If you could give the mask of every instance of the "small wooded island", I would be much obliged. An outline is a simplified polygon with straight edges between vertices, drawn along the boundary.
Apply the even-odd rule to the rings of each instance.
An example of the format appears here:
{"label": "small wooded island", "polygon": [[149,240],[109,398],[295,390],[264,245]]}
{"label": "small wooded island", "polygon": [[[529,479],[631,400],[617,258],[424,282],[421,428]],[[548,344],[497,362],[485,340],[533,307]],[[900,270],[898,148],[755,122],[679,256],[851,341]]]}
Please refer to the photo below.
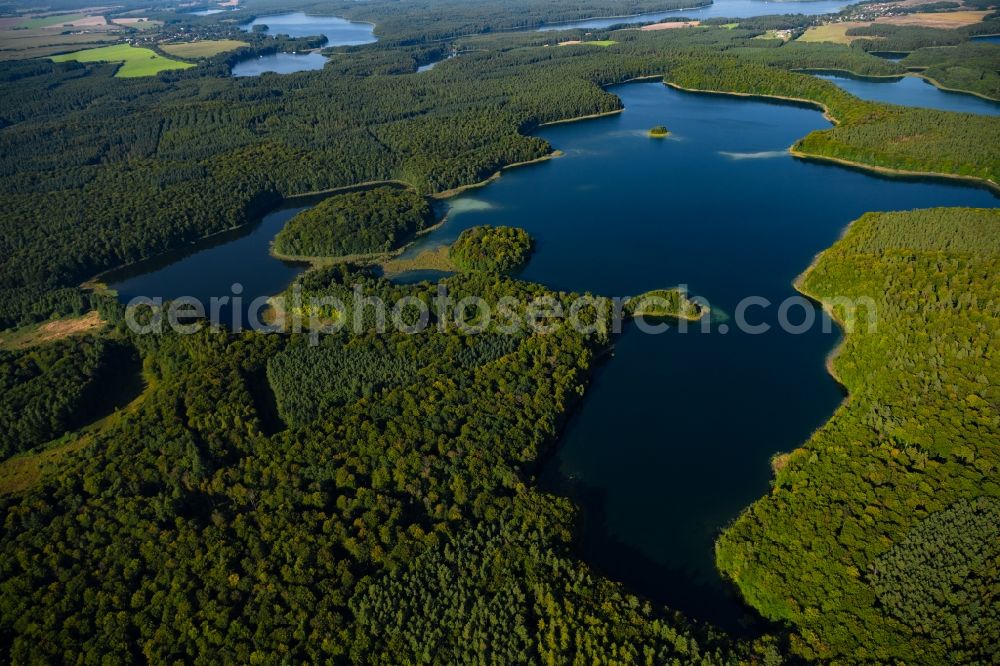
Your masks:
{"label": "small wooded island", "polygon": [[661,125],[657,125],[650,129],[648,134],[652,138],[664,138],[669,136],[670,132],[665,126]]}
{"label": "small wooded island", "polygon": [[690,300],[685,292],[678,288],[652,290],[631,298],[625,304],[625,313],[632,317],[652,317],[656,318],[667,317],[696,321],[702,318],[710,309]]}
{"label": "small wooded island", "polygon": [[452,245],[448,256],[459,270],[498,273],[513,273],[527,263],[533,248],[533,238],[524,230],[516,227],[483,225],[466,229]]}

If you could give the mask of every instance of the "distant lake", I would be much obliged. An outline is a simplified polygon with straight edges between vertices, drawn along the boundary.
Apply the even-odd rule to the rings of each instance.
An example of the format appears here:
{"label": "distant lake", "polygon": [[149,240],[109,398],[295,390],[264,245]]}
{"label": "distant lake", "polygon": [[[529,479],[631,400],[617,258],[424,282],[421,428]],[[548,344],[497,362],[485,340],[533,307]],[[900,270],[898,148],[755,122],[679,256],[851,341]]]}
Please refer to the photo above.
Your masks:
{"label": "distant lake", "polygon": [[[675,609],[734,628],[745,610],[715,571],[713,545],[720,529],[769,489],[771,454],[796,448],[833,413],[843,396],[823,364],[840,337],[838,330],[791,335],[777,329],[776,305],[796,294],[791,284],[818,252],[830,246],[848,223],[867,211],[939,206],[997,206],[1000,201],[986,190],[943,181],[892,179],[790,157],[786,147],[810,132],[830,126],[817,110],[757,100],[680,92],[658,83],[635,83],[609,88],[623,100],[626,111],[616,116],[542,128],[537,134],[565,153],[563,157],[507,171],[495,182],[452,199],[448,220],[403,256],[452,241],[466,228],[484,223],[522,226],[536,238],[536,251],[519,277],[564,290],[623,296],[680,284],[709,300],[719,319],[710,333],[648,335],[629,325],[616,342],[614,355],[603,364],[540,478],[544,489],[573,497],[583,508],[582,555],[602,572]],[[741,298],[760,295],[773,305],[752,318],[772,325],[772,331],[759,335],[740,333],[730,321]],[[667,140],[649,140],[647,130],[661,123],[673,132]]]}
{"label": "distant lake", "polygon": [[689,18],[698,20],[716,17],[743,18],[765,15],[780,14],[794,14],[817,15],[838,12],[851,3],[843,0],[785,1],[778,2],[765,0],[716,0],[712,5],[691,9],[683,9],[643,14],[629,17],[618,17],[596,18],[572,22],[544,25],[538,31],[546,31],[576,29],[603,29],[613,25],[655,22],[683,16]]}
{"label": "distant lake", "polygon": [[[466,228],[484,223],[525,227],[536,239],[536,252],[519,277],[563,290],[622,296],[682,284],[711,303],[715,318],[710,332],[646,334],[630,324],[616,340],[613,355],[600,365],[581,405],[570,420],[554,454],[538,471],[542,489],[571,496],[582,507],[581,555],[596,568],[648,597],[694,616],[738,629],[742,618],[754,616],[717,575],[712,546],[720,530],[769,489],[771,455],[800,446],[834,411],[843,397],[823,363],[840,338],[838,330],[815,327],[795,336],[777,328],[778,303],[796,295],[791,283],[817,253],[834,243],[846,224],[867,211],[943,206],[997,206],[1000,201],[985,189],[942,180],[890,178],[790,157],[787,147],[811,131],[831,126],[817,110],[751,99],[678,92],[659,83],[633,83],[610,88],[624,101],[626,111],[615,116],[542,128],[537,134],[565,153],[563,157],[507,171],[499,180],[451,199],[448,220],[405,254],[451,242]],[[132,276],[111,282],[124,301],[133,296],[225,296],[240,281],[244,301],[281,292],[302,269],[268,256],[268,243],[288,219],[310,202],[297,201],[265,217],[261,223],[177,260],[137,266]],[[748,296],[763,297],[770,306],[754,306],[747,318],[772,327],[766,334],[743,333],[733,325],[737,305]],[[647,129],[661,123],[672,131],[669,139],[650,140]],[[794,321],[818,310],[807,303],[795,309]],[[436,272],[403,275],[403,280],[437,278]]]}
{"label": "distant lake", "polygon": [[816,76],[834,83],[845,90],[863,99],[883,102],[900,105],[988,115],[1000,115],[1000,102],[995,102],[969,94],[941,90],[922,78],[914,76],[905,76],[898,79],[882,79],[854,77],[842,74],[821,73]]}
{"label": "distant lake", "polygon": [[[302,12],[289,13],[257,17],[252,21],[241,26],[244,31],[252,31],[255,26],[264,25],[268,28],[265,34],[272,35],[284,34],[293,37],[325,36],[328,40],[324,47],[359,45],[378,41],[374,34],[374,25],[367,23],[354,22],[338,17],[309,15]],[[274,72],[284,74],[302,71],[322,69],[327,59],[318,53],[299,54],[279,53],[239,61],[232,68],[234,76],[256,76],[266,72]]]}
{"label": "distant lake", "polygon": [[234,64],[231,69],[233,77],[258,76],[266,72],[272,72],[280,74],[294,73],[299,71],[318,70],[324,68],[328,58],[317,52],[309,52],[307,53],[278,53],[241,60]]}
{"label": "distant lake", "polygon": [[983,36],[976,36],[971,38],[973,41],[1000,44],[1000,35],[987,35]]}

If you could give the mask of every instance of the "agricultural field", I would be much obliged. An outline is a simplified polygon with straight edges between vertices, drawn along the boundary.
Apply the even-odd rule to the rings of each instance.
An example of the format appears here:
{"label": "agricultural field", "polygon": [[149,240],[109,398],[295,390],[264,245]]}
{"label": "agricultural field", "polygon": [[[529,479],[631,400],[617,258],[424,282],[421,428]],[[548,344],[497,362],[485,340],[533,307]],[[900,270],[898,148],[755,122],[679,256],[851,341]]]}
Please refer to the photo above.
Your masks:
{"label": "agricultural field", "polygon": [[11,350],[24,349],[56,341],[68,337],[97,332],[106,325],[97,311],[92,311],[84,315],[62,318],[32,325],[17,329],[0,332],[0,350],[6,349]]}
{"label": "agricultural field", "polygon": [[117,33],[126,26],[107,22],[103,16],[80,13],[64,13],[59,15],[7,17],[0,19],[0,61],[15,60],[38,57],[45,57],[90,45],[104,44],[117,40]]}
{"label": "agricultural field", "polygon": [[162,44],[158,48],[169,54],[177,57],[190,59],[211,57],[221,53],[235,50],[249,45],[246,41],[228,40],[204,40],[193,42]]}
{"label": "agricultural field", "polygon": [[796,41],[805,42],[828,42],[840,44],[850,44],[853,40],[859,38],[846,35],[847,30],[856,27],[861,27],[869,24],[864,22],[842,22],[809,27]]}
{"label": "agricultural field", "polygon": [[114,76],[121,78],[150,76],[162,71],[177,69],[186,69],[195,65],[173,60],[159,55],[149,49],[133,47],[126,44],[120,44],[112,46],[102,47],[51,57],[54,62],[76,61],[83,62],[119,62],[123,63]]}

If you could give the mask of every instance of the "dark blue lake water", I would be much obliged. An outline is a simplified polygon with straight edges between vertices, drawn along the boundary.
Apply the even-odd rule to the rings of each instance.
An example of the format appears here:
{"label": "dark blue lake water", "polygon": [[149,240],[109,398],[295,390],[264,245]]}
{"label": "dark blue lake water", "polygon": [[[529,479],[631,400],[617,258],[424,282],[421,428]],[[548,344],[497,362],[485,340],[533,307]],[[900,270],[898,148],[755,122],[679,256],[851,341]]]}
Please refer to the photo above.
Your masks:
{"label": "dark blue lake water", "polygon": [[[617,341],[614,353],[599,369],[579,411],[571,419],[555,455],[539,471],[543,488],[574,497],[583,507],[582,555],[594,566],[648,596],[699,617],[734,627],[747,611],[714,571],[713,542],[721,528],[768,489],[770,455],[797,447],[832,414],[843,396],[823,366],[840,335],[817,327],[797,336],[779,330],[779,304],[797,294],[790,284],[820,250],[830,246],[848,223],[866,211],[942,206],[995,206],[999,202],[989,191],[948,182],[880,178],[850,169],[796,160],[785,151],[798,137],[829,125],[816,110],[747,99],[679,92],[657,83],[635,83],[612,88],[625,102],[624,114],[541,129],[538,134],[566,153],[563,157],[506,172],[499,180],[453,199],[448,220],[409,251],[450,242],[466,227],[487,223],[522,226],[537,239],[536,251],[521,277],[561,289],[620,296],[686,283],[691,294],[707,298],[716,314],[709,332],[646,334],[630,325]],[[280,292],[299,270],[267,256],[269,241],[296,209],[275,211],[244,236],[188,256],[159,270],[111,285],[123,296],[229,295],[232,282],[242,282],[244,299]],[[773,327],[765,334],[740,333],[733,315],[746,297],[764,298],[769,305],[749,309],[748,320]],[[673,132],[668,140],[649,139],[647,129],[662,123]],[[816,310],[799,306],[787,318],[795,323]]]}

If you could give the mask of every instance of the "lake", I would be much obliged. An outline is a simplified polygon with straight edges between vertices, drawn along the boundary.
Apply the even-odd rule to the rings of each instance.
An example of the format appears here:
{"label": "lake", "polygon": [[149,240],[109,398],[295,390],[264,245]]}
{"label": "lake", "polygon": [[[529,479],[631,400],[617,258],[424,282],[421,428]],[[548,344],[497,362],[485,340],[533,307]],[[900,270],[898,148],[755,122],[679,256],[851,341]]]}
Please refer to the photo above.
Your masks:
{"label": "lake", "polygon": [[[264,25],[268,27],[264,34],[273,35],[283,34],[293,37],[325,36],[327,40],[326,46],[345,46],[375,43],[374,24],[354,22],[338,17],[309,15],[302,12],[289,13],[257,17],[252,21],[241,26],[244,31],[252,31],[255,26]],[[238,62],[232,67],[233,76],[257,76],[267,71],[281,74],[320,69],[325,65],[326,58],[317,52],[299,54],[279,53],[250,58]]]}
{"label": "lake", "polygon": [[838,12],[851,3],[841,0],[784,1],[772,2],[765,0],[716,0],[712,5],[691,9],[684,9],[622,17],[595,18],[571,22],[545,25],[537,30],[542,31],[577,29],[603,29],[615,25],[655,22],[680,17],[685,17],[698,20],[716,17],[741,18],[775,14],[794,14],[817,15]]}
{"label": "lake", "polygon": [[992,43],[996,44],[1000,44],[1000,35],[986,35],[982,36],[975,36],[971,38],[972,41]]}
{"label": "lake", "polygon": [[915,76],[906,76],[898,78],[867,78],[851,76],[846,74],[816,73],[817,77],[830,81],[859,98],[864,99],[902,105],[987,115],[1000,115],[1000,102],[995,102],[969,94],[941,90],[926,80]]}
{"label": "lake", "polygon": [[[538,134],[566,153],[563,157],[507,171],[501,179],[452,199],[448,220],[407,252],[449,242],[467,227],[485,223],[524,226],[536,239],[536,252],[520,276],[559,289],[623,296],[686,283],[691,294],[708,298],[716,314],[710,332],[647,334],[630,325],[617,340],[613,355],[600,366],[579,409],[570,420],[555,454],[540,468],[539,481],[544,489],[573,497],[582,507],[581,555],[596,568],[646,596],[703,619],[736,629],[750,613],[715,572],[712,545],[720,529],[769,488],[771,454],[796,448],[833,413],[843,396],[823,365],[840,336],[816,327],[798,336],[778,330],[778,304],[796,294],[790,284],[816,254],[834,242],[846,224],[866,211],[938,206],[997,206],[998,200],[986,190],[951,182],[877,177],[856,170],[795,159],[785,149],[810,131],[830,126],[817,111],[799,106],[676,91],[656,82],[613,86],[627,110],[615,116],[542,128]],[[243,282],[243,299],[280,292],[300,269],[267,256],[269,240],[305,201],[273,213],[242,237],[184,257],[181,261],[112,285],[125,300],[130,296],[228,295],[233,281]],[[757,335],[738,331],[732,318],[742,298],[763,297],[772,305],[752,308],[752,323],[770,323],[772,331]],[[662,123],[673,132],[668,140],[649,139],[647,129]],[[800,306],[790,318],[798,322],[806,313]]]}
{"label": "lake", "polygon": [[305,53],[278,53],[255,57],[236,62],[231,69],[232,76],[236,77],[257,76],[267,72],[282,74],[321,69],[326,65],[327,58],[318,52],[309,52]]}
{"label": "lake", "polygon": [[[120,300],[126,303],[136,297],[160,297],[166,300],[185,296],[197,298],[207,308],[212,297],[234,296],[233,284],[238,284],[243,306],[239,308],[241,321],[246,322],[248,306],[254,298],[276,294],[285,288],[306,267],[302,264],[277,260],[269,255],[270,241],[293,216],[314,204],[318,198],[286,203],[249,226],[214,236],[189,248],[170,253],[161,257],[110,273],[103,278],[118,294]],[[234,309],[227,305],[220,310],[220,321],[233,322]]]}

